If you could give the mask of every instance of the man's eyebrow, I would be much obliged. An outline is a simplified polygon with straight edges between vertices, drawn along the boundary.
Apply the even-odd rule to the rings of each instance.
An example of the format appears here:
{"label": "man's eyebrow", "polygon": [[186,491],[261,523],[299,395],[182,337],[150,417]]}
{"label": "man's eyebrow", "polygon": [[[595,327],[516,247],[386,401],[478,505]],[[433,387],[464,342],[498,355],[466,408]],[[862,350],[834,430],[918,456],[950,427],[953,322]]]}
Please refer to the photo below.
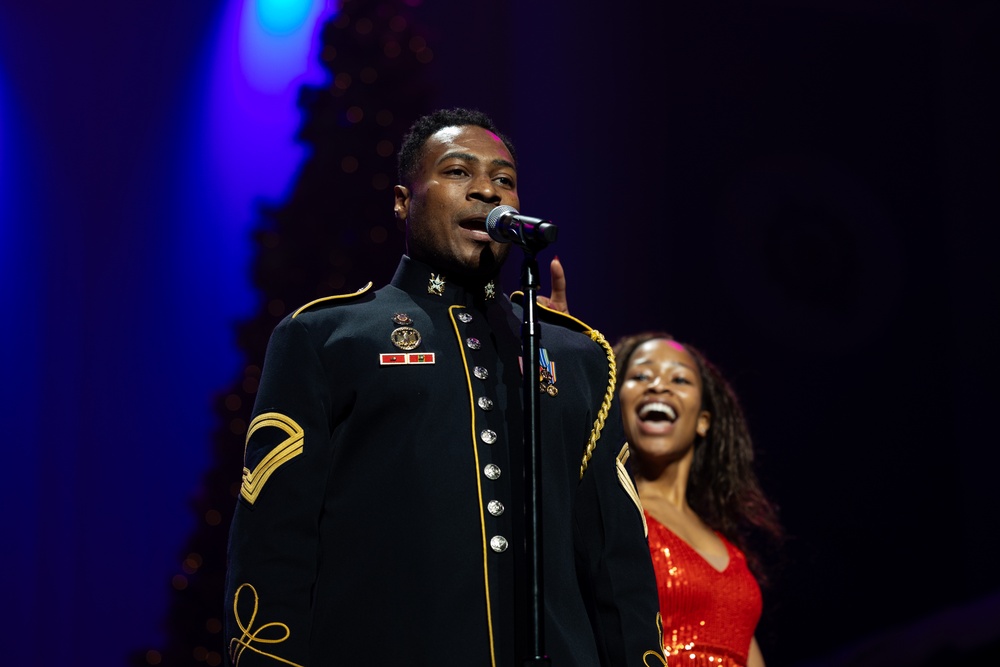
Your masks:
{"label": "man's eyebrow", "polygon": [[446,153],[439,158],[437,162],[439,164],[450,159],[459,159],[468,162],[479,162],[479,158],[472,154],[455,151]]}
{"label": "man's eyebrow", "polygon": [[[479,163],[480,159],[475,155],[463,152],[453,151],[443,155],[438,159],[438,164],[442,163],[450,159],[457,159],[472,163]],[[494,158],[491,162],[491,166],[496,167],[505,167],[516,171],[516,167],[511,161],[500,158]]]}
{"label": "man's eyebrow", "polygon": [[492,162],[493,167],[505,167],[516,171],[516,166],[511,161],[504,159],[499,158],[495,158]]}

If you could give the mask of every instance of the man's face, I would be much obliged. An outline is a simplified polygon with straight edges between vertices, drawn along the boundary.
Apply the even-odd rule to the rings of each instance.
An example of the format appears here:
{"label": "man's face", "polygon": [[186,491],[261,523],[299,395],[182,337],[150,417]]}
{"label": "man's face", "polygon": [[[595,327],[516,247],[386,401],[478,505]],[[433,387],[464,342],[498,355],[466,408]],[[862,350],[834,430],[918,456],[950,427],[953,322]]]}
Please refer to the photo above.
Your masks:
{"label": "man's face", "polygon": [[407,220],[407,252],[413,258],[427,263],[444,272],[488,276],[496,272],[509,251],[509,245],[493,242],[485,230],[485,220],[491,210],[500,204],[519,207],[513,158],[502,141],[494,134],[479,126],[454,126],[441,129],[426,140],[417,172],[409,188],[399,185],[395,186],[395,211],[397,218]]}

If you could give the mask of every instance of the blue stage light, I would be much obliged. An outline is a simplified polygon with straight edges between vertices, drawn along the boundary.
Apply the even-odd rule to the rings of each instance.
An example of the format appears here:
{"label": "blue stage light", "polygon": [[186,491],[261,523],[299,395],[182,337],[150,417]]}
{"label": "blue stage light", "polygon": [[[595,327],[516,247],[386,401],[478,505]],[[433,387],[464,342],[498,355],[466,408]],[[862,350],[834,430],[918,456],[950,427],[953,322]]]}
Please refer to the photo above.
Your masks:
{"label": "blue stage light", "polygon": [[312,8],[313,0],[256,0],[258,18],[263,29],[272,34],[279,35],[285,35],[293,33],[305,24]]}

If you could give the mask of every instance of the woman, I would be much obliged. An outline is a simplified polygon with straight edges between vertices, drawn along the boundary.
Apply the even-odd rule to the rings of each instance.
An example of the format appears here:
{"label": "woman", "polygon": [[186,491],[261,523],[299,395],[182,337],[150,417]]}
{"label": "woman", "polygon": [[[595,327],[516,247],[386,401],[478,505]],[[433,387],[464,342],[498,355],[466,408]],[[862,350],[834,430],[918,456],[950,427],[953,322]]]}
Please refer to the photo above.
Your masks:
{"label": "woman", "polygon": [[775,508],[764,495],[752,468],[752,442],[737,397],[716,368],[694,347],[680,344],[664,332],[650,332],[624,338],[615,347],[618,370],[618,387],[626,436],[632,448],[631,466],[648,527],[649,544],[656,572],[663,625],[663,643],[668,659],[678,655],[677,665],[763,667],[764,661],[754,635],[762,606],[760,588],[753,572],[761,573],[746,542],[747,533],[755,530],[777,539],[782,535]]}

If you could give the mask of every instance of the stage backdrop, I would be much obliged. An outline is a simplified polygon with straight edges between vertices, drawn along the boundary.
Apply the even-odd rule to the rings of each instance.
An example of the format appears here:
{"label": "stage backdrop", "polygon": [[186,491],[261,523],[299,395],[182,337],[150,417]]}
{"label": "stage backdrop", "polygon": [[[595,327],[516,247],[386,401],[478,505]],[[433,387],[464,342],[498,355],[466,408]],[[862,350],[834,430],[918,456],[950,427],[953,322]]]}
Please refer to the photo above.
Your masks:
{"label": "stage backdrop", "polygon": [[[518,142],[523,213],[550,218],[561,227],[556,253],[568,270],[572,311],[611,338],[640,329],[665,328],[702,348],[731,377],[746,405],[766,487],[779,503],[790,537],[783,559],[776,557],[759,637],[770,666],[958,664],[997,657],[1000,581],[996,568],[999,447],[993,421],[998,399],[996,242],[997,106],[993,100],[1000,14],[996,2],[765,2],[649,3],[643,9],[541,0],[359,3],[405,13],[424,27],[427,64],[429,106],[473,105],[492,113]],[[7,528],[0,564],[7,604],[4,661],[20,665],[123,665],[138,653],[152,662],[171,640],[170,607],[200,567],[186,546],[207,517],[196,508],[218,459],[212,449],[220,397],[251,363],[237,343],[237,325],[269,307],[250,276],[261,209],[285,203],[310,152],[297,137],[301,89],[336,85],[318,50],[320,29],[338,13],[335,2],[256,0],[156,3],[0,2],[0,271],[2,403],[9,412],[1,500]],[[219,664],[223,640],[197,649],[186,664]],[[391,227],[391,201],[373,200]],[[506,289],[518,286],[515,253]]]}

